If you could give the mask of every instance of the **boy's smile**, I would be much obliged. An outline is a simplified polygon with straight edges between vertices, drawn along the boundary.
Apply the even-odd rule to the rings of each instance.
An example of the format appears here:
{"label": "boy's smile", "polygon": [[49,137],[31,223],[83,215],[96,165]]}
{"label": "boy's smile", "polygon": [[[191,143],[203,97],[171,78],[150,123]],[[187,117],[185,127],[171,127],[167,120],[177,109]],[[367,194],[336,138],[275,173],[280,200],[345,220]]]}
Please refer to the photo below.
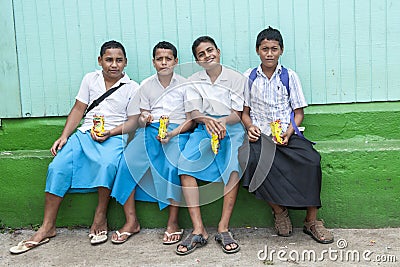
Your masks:
{"label": "boy's smile", "polygon": [[220,61],[220,50],[215,48],[215,47],[212,43],[208,42],[201,42],[196,49],[196,60],[200,66],[201,65],[204,69],[210,69],[214,67],[215,66],[219,65]]}

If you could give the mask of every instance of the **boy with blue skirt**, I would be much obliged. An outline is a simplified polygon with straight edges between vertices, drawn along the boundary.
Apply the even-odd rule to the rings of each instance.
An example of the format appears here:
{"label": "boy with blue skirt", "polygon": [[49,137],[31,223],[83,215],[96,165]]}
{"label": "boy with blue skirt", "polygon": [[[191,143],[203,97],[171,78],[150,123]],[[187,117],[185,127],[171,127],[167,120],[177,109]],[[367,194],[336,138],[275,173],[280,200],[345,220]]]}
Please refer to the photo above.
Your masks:
{"label": "boy with blue skirt", "polygon": [[[11,248],[10,252],[16,254],[22,253],[43,244],[56,235],[56,219],[59,208],[66,192],[98,192],[98,203],[89,236],[91,244],[99,244],[107,241],[107,222],[106,213],[111,191],[119,162],[126,144],[126,133],[135,129],[140,112],[138,106],[137,83],[131,80],[124,71],[127,61],[125,49],[118,41],[108,41],[101,46],[98,63],[103,69],[86,74],[82,81],[75,103],[68,117],[60,138],[56,140],[51,148],[51,152],[55,157],[49,166],[48,170],[45,193],[45,206],[43,224],[39,229],[30,239],[21,242],[16,246]],[[74,132],[83,119],[82,125]]]}
{"label": "boy with blue skirt", "polygon": [[182,188],[194,229],[176,249],[177,255],[186,255],[192,252],[197,248],[207,244],[208,234],[203,223],[200,210],[199,189],[196,179],[210,183],[205,186],[211,186],[222,183],[223,205],[221,217],[218,226],[218,232],[214,239],[221,244],[222,250],[226,253],[234,253],[239,251],[239,245],[229,228],[230,218],[232,214],[239,186],[239,179],[241,172],[238,161],[238,148],[242,144],[244,136],[244,130],[241,123],[240,118],[243,107],[243,94],[246,83],[245,77],[240,73],[224,67],[220,63],[220,52],[214,40],[208,36],[202,36],[195,40],[192,46],[192,51],[197,63],[204,69],[192,75],[189,79],[193,85],[187,90],[187,102],[185,106],[186,111],[191,113],[192,119],[199,124],[191,135],[179,160],[179,174],[181,178]]}
{"label": "boy with blue skirt", "polygon": [[169,42],[161,41],[153,49],[153,65],[158,73],[142,81],[140,88],[140,101],[141,115],[139,119],[139,124],[142,128],[137,131],[135,136],[126,149],[120,164],[112,194],[116,199],[123,206],[126,218],[126,222],[124,226],[113,234],[112,243],[119,244],[126,242],[129,237],[140,231],[140,225],[136,216],[135,200],[157,202],[161,210],[169,205],[169,216],[162,244],[173,244],[179,242],[184,231],[179,228],[178,218],[179,204],[181,200],[181,190],[177,167],[177,161],[189,135],[187,131],[192,128],[189,115],[185,113],[184,104],[186,98],[185,91],[188,84],[186,79],[174,72],[174,68],[178,62],[177,51],[176,47]]}

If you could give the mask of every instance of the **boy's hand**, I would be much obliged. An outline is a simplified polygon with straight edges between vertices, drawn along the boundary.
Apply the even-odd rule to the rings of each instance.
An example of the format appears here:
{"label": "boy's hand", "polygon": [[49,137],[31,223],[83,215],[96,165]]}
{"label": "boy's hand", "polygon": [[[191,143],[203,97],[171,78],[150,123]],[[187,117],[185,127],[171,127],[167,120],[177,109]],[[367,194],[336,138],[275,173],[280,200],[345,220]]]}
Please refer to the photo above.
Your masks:
{"label": "boy's hand", "polygon": [[148,125],[153,121],[153,117],[150,112],[145,111],[141,113],[139,119],[139,124],[143,126],[143,127]]}
{"label": "boy's hand", "polygon": [[286,132],[284,132],[281,136],[283,140],[282,144],[276,144],[278,145],[287,146],[291,135],[293,134],[291,132],[290,134],[287,130]]}
{"label": "boy's hand", "polygon": [[167,132],[165,135],[165,138],[160,138],[157,134],[156,139],[162,144],[167,144],[172,137],[171,137],[170,133]]}
{"label": "boy's hand", "polygon": [[101,143],[107,140],[110,136],[110,131],[105,131],[101,134],[103,135],[97,135],[92,131],[90,131],[92,139],[100,143]]}
{"label": "boy's hand", "polygon": [[210,135],[212,135],[212,133],[217,134],[219,139],[222,140],[226,135],[226,129],[225,122],[223,119],[217,120],[213,118],[209,117],[206,118],[205,123],[206,128]]}
{"label": "boy's hand", "polygon": [[255,142],[259,139],[261,135],[261,131],[257,126],[253,125],[249,126],[251,127],[248,127],[247,131],[248,135],[248,138],[250,142]]}
{"label": "boy's hand", "polygon": [[61,138],[61,137],[55,141],[52,146],[50,150],[53,156],[56,156],[58,151],[62,149],[62,148],[65,144],[67,142],[67,138]]}

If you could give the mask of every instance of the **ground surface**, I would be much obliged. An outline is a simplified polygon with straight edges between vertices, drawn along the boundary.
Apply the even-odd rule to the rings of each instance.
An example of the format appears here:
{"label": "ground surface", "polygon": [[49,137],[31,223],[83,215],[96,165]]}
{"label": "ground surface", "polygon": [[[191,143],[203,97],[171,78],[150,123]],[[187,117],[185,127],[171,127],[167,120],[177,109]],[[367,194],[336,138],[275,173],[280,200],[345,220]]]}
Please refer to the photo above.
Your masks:
{"label": "ground surface", "polygon": [[[265,266],[269,265],[278,266],[400,266],[400,228],[370,229],[332,229],[335,236],[335,242],[328,245],[319,244],[303,233],[301,229],[295,228],[293,236],[286,238],[275,236],[272,228],[248,228],[232,229],[239,241],[241,246],[240,252],[230,255],[223,253],[220,247],[214,240],[215,229],[209,229],[210,238],[207,246],[198,249],[188,256],[179,256],[174,253],[175,245],[167,246],[161,244],[163,229],[144,229],[125,243],[121,245],[115,245],[110,242],[111,232],[107,243],[96,246],[90,245],[87,235],[88,229],[77,229],[71,230],[60,228],[56,237],[51,239],[50,242],[20,255],[13,255],[9,254],[9,248],[32,235],[33,230],[20,230],[13,233],[0,234],[0,266],[161,266]],[[265,260],[265,252],[273,257]],[[186,230],[185,235],[190,231]]]}

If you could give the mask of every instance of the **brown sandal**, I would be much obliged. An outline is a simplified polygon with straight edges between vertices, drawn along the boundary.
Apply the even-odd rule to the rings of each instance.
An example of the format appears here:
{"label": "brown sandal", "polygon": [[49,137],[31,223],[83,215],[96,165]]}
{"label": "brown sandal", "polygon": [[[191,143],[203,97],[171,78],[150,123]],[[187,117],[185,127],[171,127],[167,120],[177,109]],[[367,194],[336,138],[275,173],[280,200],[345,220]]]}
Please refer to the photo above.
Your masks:
{"label": "brown sandal", "polygon": [[323,220],[317,220],[313,221],[307,222],[305,220],[304,225],[303,232],[309,235],[315,240],[320,243],[325,244],[329,244],[333,242],[334,240],[332,233],[325,228]]}
{"label": "brown sandal", "polygon": [[288,210],[285,208],[282,212],[278,214],[274,213],[275,223],[275,229],[277,233],[277,235],[285,237],[288,237],[292,235],[292,226],[291,221],[289,217]]}

